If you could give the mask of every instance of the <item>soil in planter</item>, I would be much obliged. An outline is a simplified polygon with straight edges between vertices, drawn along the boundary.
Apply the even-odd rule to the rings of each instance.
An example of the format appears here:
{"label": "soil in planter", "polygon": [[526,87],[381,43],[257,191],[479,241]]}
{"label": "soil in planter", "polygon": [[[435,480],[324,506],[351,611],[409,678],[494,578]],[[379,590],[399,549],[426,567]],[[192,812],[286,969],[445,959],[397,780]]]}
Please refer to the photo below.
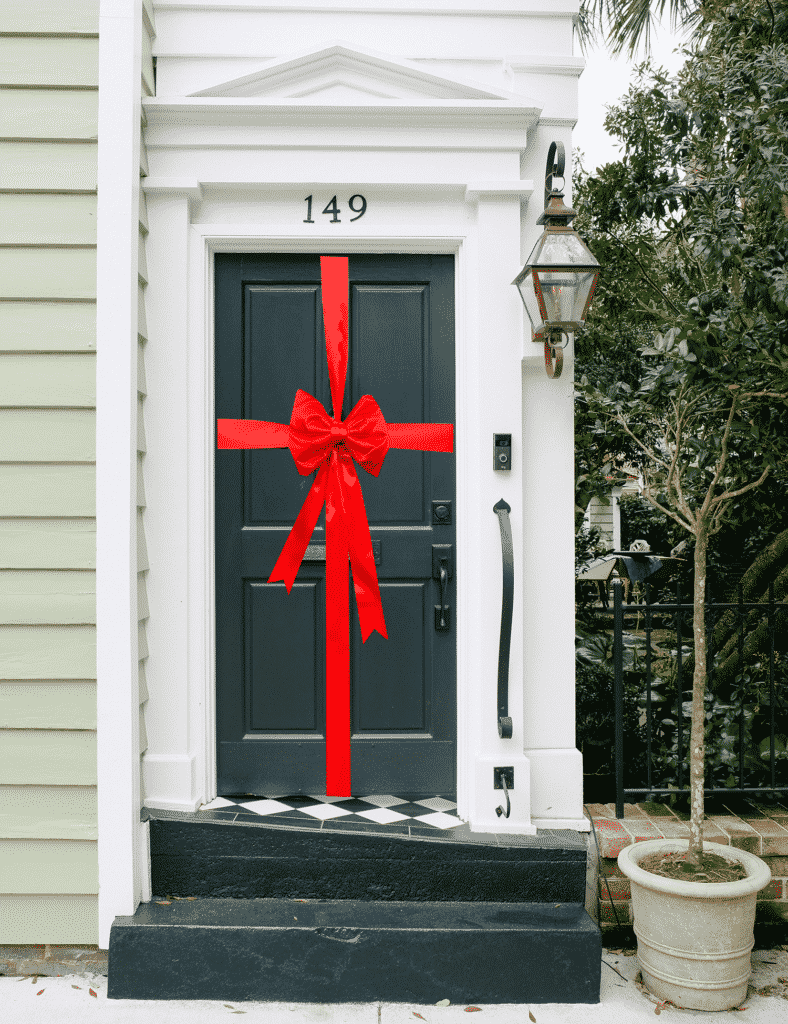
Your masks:
{"label": "soil in planter", "polygon": [[739,880],[747,877],[746,868],[741,864],[729,861],[717,854],[702,852],[699,868],[686,861],[687,852],[674,852],[672,853],[653,853],[637,862],[641,868],[652,873],[676,880],[716,883]]}

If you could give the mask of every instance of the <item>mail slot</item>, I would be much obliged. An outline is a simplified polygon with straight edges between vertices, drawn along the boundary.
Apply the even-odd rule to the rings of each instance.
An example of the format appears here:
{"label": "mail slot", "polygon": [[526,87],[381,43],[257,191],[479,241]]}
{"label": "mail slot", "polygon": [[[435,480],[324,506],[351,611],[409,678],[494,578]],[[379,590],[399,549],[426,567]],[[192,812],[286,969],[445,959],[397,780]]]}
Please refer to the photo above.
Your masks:
{"label": "mail slot", "polygon": [[[326,548],[325,544],[310,544],[307,547],[302,561],[325,561],[326,555]],[[379,565],[381,561],[381,540],[372,540],[373,555],[375,564]]]}

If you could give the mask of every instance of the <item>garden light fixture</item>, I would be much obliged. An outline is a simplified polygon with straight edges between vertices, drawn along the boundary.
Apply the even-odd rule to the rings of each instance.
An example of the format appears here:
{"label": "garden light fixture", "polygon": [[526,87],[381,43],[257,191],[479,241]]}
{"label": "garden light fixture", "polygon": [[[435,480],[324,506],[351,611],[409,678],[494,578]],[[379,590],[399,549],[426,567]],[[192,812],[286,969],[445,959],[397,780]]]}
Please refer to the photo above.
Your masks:
{"label": "garden light fixture", "polygon": [[544,232],[535,245],[523,269],[513,282],[518,288],[532,327],[532,340],[544,343],[546,369],[549,377],[558,378],[562,370],[563,357],[560,339],[583,325],[598,280],[600,265],[578,234],[568,225],[577,213],[563,203],[563,191],[553,187],[553,176],[563,178],[565,156],[563,143],[552,142],[548,153],[545,183],[545,211],[536,223],[545,225]]}

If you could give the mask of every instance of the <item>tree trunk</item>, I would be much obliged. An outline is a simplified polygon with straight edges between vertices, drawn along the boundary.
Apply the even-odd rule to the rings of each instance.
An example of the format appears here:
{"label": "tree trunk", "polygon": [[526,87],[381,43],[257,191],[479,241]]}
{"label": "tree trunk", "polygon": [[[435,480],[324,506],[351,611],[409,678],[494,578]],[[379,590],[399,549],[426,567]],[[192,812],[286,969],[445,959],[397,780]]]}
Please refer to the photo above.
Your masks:
{"label": "tree trunk", "polygon": [[705,614],[707,557],[709,533],[708,523],[700,520],[697,526],[694,561],[693,627],[694,639],[694,664],[691,721],[690,758],[690,836],[687,862],[699,866],[703,846],[704,788],[705,733],[706,643]]}

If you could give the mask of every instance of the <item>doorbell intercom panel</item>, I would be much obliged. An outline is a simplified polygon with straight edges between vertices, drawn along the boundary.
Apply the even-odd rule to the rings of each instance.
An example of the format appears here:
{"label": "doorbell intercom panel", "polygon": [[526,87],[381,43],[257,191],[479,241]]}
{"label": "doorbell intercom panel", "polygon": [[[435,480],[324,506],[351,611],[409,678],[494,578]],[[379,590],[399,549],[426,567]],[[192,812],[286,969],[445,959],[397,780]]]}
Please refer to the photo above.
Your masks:
{"label": "doorbell intercom panel", "polygon": [[494,434],[494,469],[501,471],[509,471],[511,468],[511,434]]}

